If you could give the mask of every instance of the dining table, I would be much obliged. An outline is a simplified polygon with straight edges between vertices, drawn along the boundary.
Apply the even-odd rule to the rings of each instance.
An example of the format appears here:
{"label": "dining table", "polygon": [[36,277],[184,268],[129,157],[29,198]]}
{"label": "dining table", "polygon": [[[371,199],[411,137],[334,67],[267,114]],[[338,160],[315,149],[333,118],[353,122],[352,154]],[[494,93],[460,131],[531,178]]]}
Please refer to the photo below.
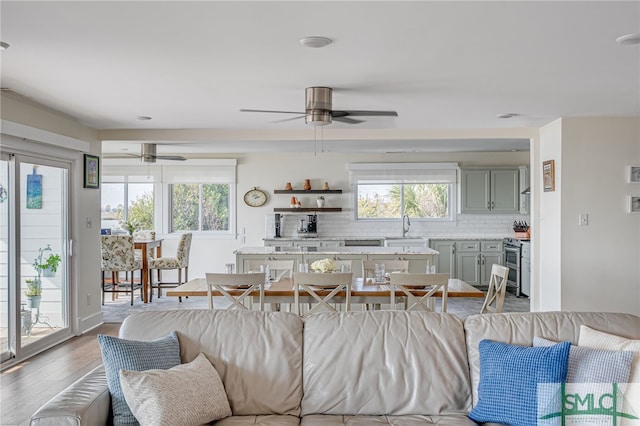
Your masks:
{"label": "dining table", "polygon": [[142,273],[141,280],[143,299],[143,303],[148,303],[150,287],[151,284],[150,277],[148,253],[149,249],[155,249],[155,257],[161,257],[161,247],[162,239],[155,239],[153,240],[134,240],[134,248],[140,250],[141,250],[142,260]]}
{"label": "dining table", "polygon": [[[389,303],[390,297],[390,285],[386,283],[379,284],[372,279],[354,278],[352,284],[351,303],[376,304]],[[272,282],[265,287],[264,298],[264,303],[294,303],[294,293],[293,278],[281,278],[280,280]],[[195,278],[180,286],[167,290],[166,295],[176,297],[201,296],[207,297],[208,292],[206,278]],[[449,279],[447,297],[484,298],[486,293],[471,285],[458,279]],[[240,289],[236,290],[229,289],[229,294],[240,295],[244,290]],[[259,290],[255,290],[249,294],[255,298],[259,297]],[[412,293],[418,295],[425,290],[416,289]],[[213,296],[223,296],[219,292],[212,290]],[[332,290],[319,290],[317,294],[327,293]],[[442,296],[442,292],[438,291],[434,294],[437,298]],[[341,291],[336,295],[345,297],[345,292]]]}

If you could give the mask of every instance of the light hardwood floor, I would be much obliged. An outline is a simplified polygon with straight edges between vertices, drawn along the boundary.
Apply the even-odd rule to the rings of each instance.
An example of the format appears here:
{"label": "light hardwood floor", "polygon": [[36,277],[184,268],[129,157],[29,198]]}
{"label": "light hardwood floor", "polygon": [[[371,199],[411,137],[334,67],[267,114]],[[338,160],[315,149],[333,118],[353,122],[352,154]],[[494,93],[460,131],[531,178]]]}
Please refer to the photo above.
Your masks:
{"label": "light hardwood floor", "polygon": [[11,368],[0,374],[0,424],[4,426],[11,425],[28,425],[31,415],[41,406],[62,390],[88,372],[102,363],[100,351],[97,340],[97,334],[117,335],[121,324],[107,323],[81,336],[75,337],[68,341]]}

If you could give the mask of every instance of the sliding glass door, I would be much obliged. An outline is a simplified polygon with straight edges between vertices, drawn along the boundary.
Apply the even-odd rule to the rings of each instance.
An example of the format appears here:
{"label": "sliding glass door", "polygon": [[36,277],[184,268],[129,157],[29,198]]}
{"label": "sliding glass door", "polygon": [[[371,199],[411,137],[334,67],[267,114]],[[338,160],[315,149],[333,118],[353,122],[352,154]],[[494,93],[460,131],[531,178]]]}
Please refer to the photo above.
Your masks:
{"label": "sliding glass door", "polygon": [[0,165],[0,182],[7,192],[6,198],[0,205],[0,256],[0,296],[2,305],[0,315],[0,340],[2,344],[2,360],[28,355],[70,333],[69,244],[69,181],[70,163],[22,155],[4,156]]}

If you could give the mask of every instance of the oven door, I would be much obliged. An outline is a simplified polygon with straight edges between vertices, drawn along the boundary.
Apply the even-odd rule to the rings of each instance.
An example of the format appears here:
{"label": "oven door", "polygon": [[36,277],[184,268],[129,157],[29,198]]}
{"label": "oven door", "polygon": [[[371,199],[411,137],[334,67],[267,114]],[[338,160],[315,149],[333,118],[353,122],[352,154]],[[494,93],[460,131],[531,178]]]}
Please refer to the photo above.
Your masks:
{"label": "oven door", "polygon": [[509,287],[515,287],[516,291],[516,296],[520,296],[520,280],[521,258],[521,252],[520,247],[505,246],[504,253],[505,260],[505,264],[509,269],[507,283]]}

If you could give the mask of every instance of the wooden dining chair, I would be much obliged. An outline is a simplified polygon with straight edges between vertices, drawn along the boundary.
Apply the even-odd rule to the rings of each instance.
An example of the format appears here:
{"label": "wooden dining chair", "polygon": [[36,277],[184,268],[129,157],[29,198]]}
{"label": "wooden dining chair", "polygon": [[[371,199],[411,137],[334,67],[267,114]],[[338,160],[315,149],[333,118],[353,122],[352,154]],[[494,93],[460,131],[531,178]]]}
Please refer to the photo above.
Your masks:
{"label": "wooden dining chair", "polygon": [[481,310],[481,314],[492,313],[502,313],[508,280],[509,268],[498,264],[492,264],[491,276],[487,293]]}
{"label": "wooden dining chair", "polygon": [[438,273],[434,274],[418,273],[392,273],[390,276],[390,302],[392,310],[397,310],[396,290],[402,296],[406,298],[406,305],[405,309],[408,311],[415,310],[423,310],[432,312],[436,311],[435,302],[436,293],[440,290],[442,295],[441,312],[446,312],[447,304],[447,294],[449,277],[449,273]]}
{"label": "wooden dining chair", "polygon": [[[102,294],[101,301],[104,306],[104,301],[105,293],[130,293],[131,301],[131,305],[133,305],[135,289],[140,289],[142,299],[142,287],[141,283],[135,283],[133,271],[139,271],[142,278],[142,260],[135,257],[135,253],[133,236],[127,235],[101,235],[101,280]],[[126,281],[120,282],[119,272],[126,272]],[[105,274],[111,272],[111,284],[106,283]],[[129,280],[129,272],[131,275]]]}
{"label": "wooden dining chair", "polygon": [[269,265],[269,269],[272,277],[272,281],[279,281],[283,278],[292,278],[293,274],[295,261],[293,260],[249,260],[247,264],[247,270],[251,272],[260,272],[260,265]]}
{"label": "wooden dining chair", "polygon": [[[235,309],[248,310],[251,305],[251,293],[258,289],[260,293],[259,298],[260,311],[264,311],[264,305],[265,273],[228,274],[224,273],[206,273],[207,287],[207,293],[210,309],[214,309],[213,300],[213,290],[217,291],[227,300],[231,302],[230,306],[225,309]],[[246,301],[249,307],[245,306]]]}
{"label": "wooden dining chair", "polygon": [[312,305],[308,311],[301,316],[305,317],[324,308],[326,310],[335,312],[338,310],[328,303],[335,303],[338,298],[341,291],[345,292],[344,302],[346,311],[350,311],[352,281],[353,273],[314,273],[294,272],[294,310],[296,314],[301,315],[300,310],[300,293],[304,291],[310,298],[310,302]]}
{"label": "wooden dining chair", "polygon": [[396,272],[407,273],[409,268],[409,260],[381,260],[377,261],[373,260],[362,260],[363,276],[364,279],[370,279],[375,278],[375,264],[384,264],[386,273]]}

